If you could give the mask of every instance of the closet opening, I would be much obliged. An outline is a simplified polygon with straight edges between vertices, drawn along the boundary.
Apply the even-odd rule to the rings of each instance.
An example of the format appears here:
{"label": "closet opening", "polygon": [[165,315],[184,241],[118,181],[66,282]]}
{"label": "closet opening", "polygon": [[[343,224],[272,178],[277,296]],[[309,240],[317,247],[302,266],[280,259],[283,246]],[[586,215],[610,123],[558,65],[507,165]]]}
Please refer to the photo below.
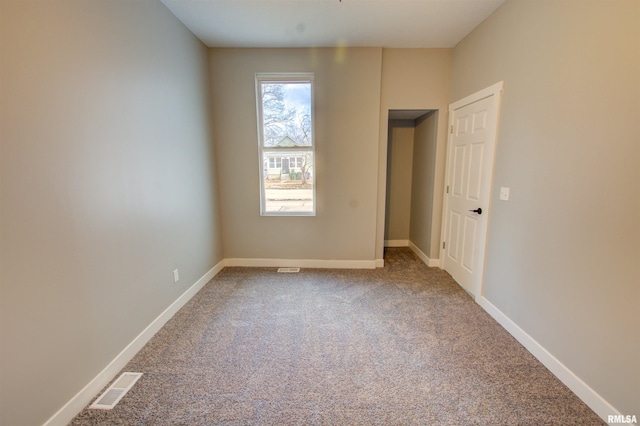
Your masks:
{"label": "closet opening", "polygon": [[431,256],[433,235],[439,240],[440,229],[433,229],[434,197],[438,121],[438,110],[390,110],[388,116],[388,135],[384,243],[385,247],[410,247],[419,255],[416,249],[427,257],[437,258],[437,252]]}

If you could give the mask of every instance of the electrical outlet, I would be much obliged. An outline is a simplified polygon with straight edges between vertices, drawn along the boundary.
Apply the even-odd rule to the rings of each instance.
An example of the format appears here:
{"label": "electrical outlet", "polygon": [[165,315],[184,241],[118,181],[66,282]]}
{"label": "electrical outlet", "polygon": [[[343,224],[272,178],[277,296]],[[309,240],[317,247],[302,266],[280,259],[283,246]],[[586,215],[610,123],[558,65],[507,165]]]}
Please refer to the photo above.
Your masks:
{"label": "electrical outlet", "polygon": [[509,201],[510,195],[510,188],[508,187],[501,187],[500,190],[500,200],[505,201]]}
{"label": "electrical outlet", "polygon": [[174,269],[173,272],[173,277],[174,283],[177,283],[179,280],[179,271],[178,269]]}

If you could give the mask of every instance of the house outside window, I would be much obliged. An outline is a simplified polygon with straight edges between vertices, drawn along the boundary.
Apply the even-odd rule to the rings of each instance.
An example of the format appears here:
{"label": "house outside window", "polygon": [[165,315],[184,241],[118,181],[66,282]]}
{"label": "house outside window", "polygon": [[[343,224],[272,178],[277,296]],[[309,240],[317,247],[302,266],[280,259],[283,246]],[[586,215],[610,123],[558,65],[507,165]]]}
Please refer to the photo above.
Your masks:
{"label": "house outside window", "polygon": [[260,205],[260,214],[266,216],[283,215],[315,215],[315,181],[314,158],[315,145],[313,130],[313,73],[297,73],[295,74],[256,74],[256,90],[258,121],[261,196]]}

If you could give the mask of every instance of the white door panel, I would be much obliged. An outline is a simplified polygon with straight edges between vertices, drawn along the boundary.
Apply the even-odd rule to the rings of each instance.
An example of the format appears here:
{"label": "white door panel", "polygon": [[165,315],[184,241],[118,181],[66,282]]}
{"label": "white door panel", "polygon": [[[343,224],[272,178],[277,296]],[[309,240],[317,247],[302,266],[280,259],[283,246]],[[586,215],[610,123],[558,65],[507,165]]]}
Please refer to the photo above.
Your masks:
{"label": "white door panel", "polygon": [[446,183],[447,187],[444,206],[443,240],[444,244],[441,255],[443,266],[458,282],[461,286],[474,295],[479,295],[484,262],[484,250],[486,241],[491,183],[500,93],[502,89],[502,82],[487,89],[450,105],[450,125],[452,126],[448,141]]}
{"label": "white door panel", "polygon": [[460,213],[452,210],[450,212],[449,227],[449,231],[446,240],[450,242],[447,252],[447,256],[455,262],[459,262],[459,241],[458,236],[460,233],[461,217]]}

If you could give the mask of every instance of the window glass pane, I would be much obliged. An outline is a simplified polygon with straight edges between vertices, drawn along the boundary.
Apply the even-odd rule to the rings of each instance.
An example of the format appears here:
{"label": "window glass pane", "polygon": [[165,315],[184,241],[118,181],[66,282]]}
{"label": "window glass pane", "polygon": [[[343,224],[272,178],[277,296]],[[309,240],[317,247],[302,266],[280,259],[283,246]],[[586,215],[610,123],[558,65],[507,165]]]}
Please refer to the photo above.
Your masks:
{"label": "window glass pane", "polygon": [[[284,212],[313,212],[313,172],[313,151],[296,152],[299,161],[294,161],[290,152],[278,151],[263,151],[263,164],[270,166],[263,170],[264,182],[265,213]],[[276,167],[271,167],[271,164],[280,164]],[[272,163],[272,159],[280,160]]]}
{"label": "window glass pane", "polygon": [[314,189],[315,183],[313,125],[313,85],[314,77],[312,73],[256,74],[256,93],[258,102],[259,154],[261,161],[261,215],[316,215]]}
{"label": "window glass pane", "polygon": [[262,110],[262,124],[263,142],[265,147],[277,147],[312,146],[311,103],[311,83],[307,81],[299,82],[261,82]]}

